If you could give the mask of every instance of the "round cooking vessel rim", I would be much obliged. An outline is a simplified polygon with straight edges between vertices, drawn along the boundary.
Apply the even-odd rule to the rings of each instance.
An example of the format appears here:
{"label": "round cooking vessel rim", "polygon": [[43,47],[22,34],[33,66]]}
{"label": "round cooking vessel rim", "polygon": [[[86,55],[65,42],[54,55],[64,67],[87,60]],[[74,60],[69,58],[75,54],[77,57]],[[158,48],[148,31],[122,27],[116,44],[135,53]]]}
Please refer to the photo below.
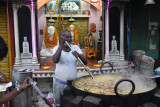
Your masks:
{"label": "round cooking vessel rim", "polygon": [[[83,92],[91,94],[100,95],[98,96],[116,96],[116,94],[110,95],[112,94],[108,94],[108,95],[107,94],[93,93],[89,91],[82,90],[78,88],[77,89],[74,85],[74,82],[80,80],[80,79],[89,77],[89,75],[85,75],[85,76],[80,77],[72,81],[72,87],[73,87],[77,90]],[[108,76],[114,76],[112,75],[117,76],[115,75],[120,76],[136,76],[140,78],[145,78],[153,81],[153,80],[147,77],[141,75],[137,75],[133,74],[134,75],[130,74],[105,74]],[[135,93],[133,91],[133,95],[138,95],[148,93],[153,91],[157,89],[157,85],[156,82],[154,86],[151,87],[153,88],[147,91]],[[99,75],[95,74],[93,75],[97,76],[100,75],[105,75],[103,74],[97,74]]]}

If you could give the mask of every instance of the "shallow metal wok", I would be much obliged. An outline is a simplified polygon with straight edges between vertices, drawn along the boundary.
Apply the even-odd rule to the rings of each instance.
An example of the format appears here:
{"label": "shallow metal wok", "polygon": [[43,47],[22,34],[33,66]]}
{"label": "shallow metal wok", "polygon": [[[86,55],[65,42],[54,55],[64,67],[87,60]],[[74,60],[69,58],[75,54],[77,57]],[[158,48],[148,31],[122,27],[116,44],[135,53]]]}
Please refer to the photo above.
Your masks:
{"label": "shallow metal wok", "polygon": [[[129,107],[138,107],[138,106],[150,101],[151,101],[152,98],[154,93],[156,92],[157,88],[157,86],[153,79],[147,78],[146,78],[142,76],[127,74],[97,74],[99,75],[94,75],[94,77],[99,76],[106,77],[103,75],[110,76],[114,79],[113,80],[113,82],[116,78],[118,76],[122,77],[121,78],[113,84],[112,84],[114,88],[114,94],[107,94],[99,93],[91,91],[89,91],[93,89],[96,87],[90,87],[90,89],[85,89],[85,86],[86,88],[89,83],[90,85],[89,81],[87,84],[87,77],[91,79],[88,79],[88,80],[96,82],[95,81],[97,80],[92,80],[91,77],[89,76],[84,76],[77,79],[72,82],[73,91],[78,95],[87,96],[87,95],[91,95],[102,99],[102,101],[103,105],[108,106],[112,106]],[[126,94],[122,94],[118,92],[118,88],[121,83],[124,83],[122,82],[127,82],[131,83],[131,87],[130,91]],[[84,82],[85,80],[85,84],[84,90],[78,83],[78,88],[76,84],[78,82]],[[136,85],[141,81],[146,81],[148,82],[141,85]],[[138,89],[136,88],[141,88],[141,86],[143,91],[140,92],[136,92],[134,91]],[[149,89],[145,89],[143,90],[143,87],[150,87]],[[139,81],[139,82],[137,81],[138,79]],[[106,82],[105,80],[104,83]],[[114,78],[112,77],[116,77]]]}

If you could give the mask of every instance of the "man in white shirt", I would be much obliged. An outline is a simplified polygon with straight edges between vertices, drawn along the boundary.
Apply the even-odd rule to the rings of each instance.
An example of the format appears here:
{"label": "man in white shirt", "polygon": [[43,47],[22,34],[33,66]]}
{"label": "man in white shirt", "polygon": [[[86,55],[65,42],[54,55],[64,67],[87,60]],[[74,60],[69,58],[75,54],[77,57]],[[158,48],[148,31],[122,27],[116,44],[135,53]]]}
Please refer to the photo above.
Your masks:
{"label": "man in white shirt", "polygon": [[[60,94],[67,85],[68,84],[66,84],[68,80],[73,80],[77,78],[77,70],[76,65],[77,57],[79,57],[86,66],[87,62],[87,61],[84,56],[82,52],[78,46],[76,45],[71,45],[72,41],[72,37],[71,32],[67,30],[62,30],[64,31],[61,31],[60,39],[61,41],[59,46],[55,46],[53,49],[53,58],[54,63],[56,63],[55,75],[54,82],[55,99],[55,101],[56,107],[59,107],[60,105]],[[72,52],[71,50],[65,42],[66,40],[72,48]]]}

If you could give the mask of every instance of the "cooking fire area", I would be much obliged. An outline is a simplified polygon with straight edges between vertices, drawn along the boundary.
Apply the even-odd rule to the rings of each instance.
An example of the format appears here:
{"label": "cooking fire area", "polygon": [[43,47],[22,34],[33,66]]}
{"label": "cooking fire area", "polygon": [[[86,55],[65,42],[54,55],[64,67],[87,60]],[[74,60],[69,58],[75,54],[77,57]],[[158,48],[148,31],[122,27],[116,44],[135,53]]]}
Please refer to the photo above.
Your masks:
{"label": "cooking fire area", "polygon": [[105,73],[104,74],[102,70],[103,63],[100,70],[102,74],[92,75],[88,75],[80,77],[75,80],[67,82],[67,86],[61,94],[61,107],[159,107],[160,105],[160,98],[159,94],[160,92],[154,79],[158,77],[156,76],[149,76],[138,74],[128,74],[130,73],[124,74]]}
{"label": "cooking fire area", "polygon": [[[75,88],[74,83],[76,81],[68,81],[67,86],[61,94],[61,107],[159,107],[160,105],[160,90],[155,87],[150,90],[146,92],[137,93],[131,92],[130,93],[126,95],[116,94],[111,95],[99,94],[90,92],[87,90],[82,90]],[[94,87],[93,88],[94,90]]]}

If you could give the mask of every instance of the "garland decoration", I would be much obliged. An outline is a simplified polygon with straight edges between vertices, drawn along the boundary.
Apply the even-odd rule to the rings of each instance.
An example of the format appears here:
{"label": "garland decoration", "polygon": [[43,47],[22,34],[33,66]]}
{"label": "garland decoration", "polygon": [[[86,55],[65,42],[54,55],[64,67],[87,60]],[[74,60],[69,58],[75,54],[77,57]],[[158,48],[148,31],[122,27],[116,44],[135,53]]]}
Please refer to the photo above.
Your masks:
{"label": "garland decoration", "polygon": [[95,58],[95,54],[93,50],[90,50],[88,53],[87,57],[90,59],[94,59]]}
{"label": "garland decoration", "polygon": [[61,17],[62,21],[62,30],[64,30],[64,17],[61,15],[60,14],[57,18],[57,23],[59,26],[59,19],[58,21],[59,17]]}
{"label": "garland decoration", "polygon": [[53,15],[54,14],[55,14],[57,6],[57,4],[58,0],[56,0],[56,2],[55,9],[53,13],[51,13],[48,7],[48,4],[46,4],[48,12]]}
{"label": "garland decoration", "polygon": [[44,37],[45,41],[45,46],[48,48],[54,48],[57,44],[57,32],[55,26],[54,29],[55,27],[54,31],[54,35],[52,40],[50,40],[48,32],[48,25],[45,32],[45,39]]}
{"label": "garland decoration", "polygon": [[97,68],[100,68],[101,66],[101,64],[94,64],[93,66]]}
{"label": "garland decoration", "polygon": [[[74,25],[74,32],[73,41],[73,45],[77,45],[78,43],[78,33],[76,27]],[[67,30],[72,31],[70,29],[70,25],[69,27],[68,25]]]}
{"label": "garland decoration", "polygon": [[89,34],[88,32],[87,39],[87,45],[89,50],[90,47],[89,42],[89,38],[92,39],[93,44],[92,49],[94,49],[94,39],[91,38],[93,38],[93,34],[90,32]]}
{"label": "garland decoration", "polygon": [[51,66],[42,66],[41,69],[46,70],[52,69],[51,68]]}

